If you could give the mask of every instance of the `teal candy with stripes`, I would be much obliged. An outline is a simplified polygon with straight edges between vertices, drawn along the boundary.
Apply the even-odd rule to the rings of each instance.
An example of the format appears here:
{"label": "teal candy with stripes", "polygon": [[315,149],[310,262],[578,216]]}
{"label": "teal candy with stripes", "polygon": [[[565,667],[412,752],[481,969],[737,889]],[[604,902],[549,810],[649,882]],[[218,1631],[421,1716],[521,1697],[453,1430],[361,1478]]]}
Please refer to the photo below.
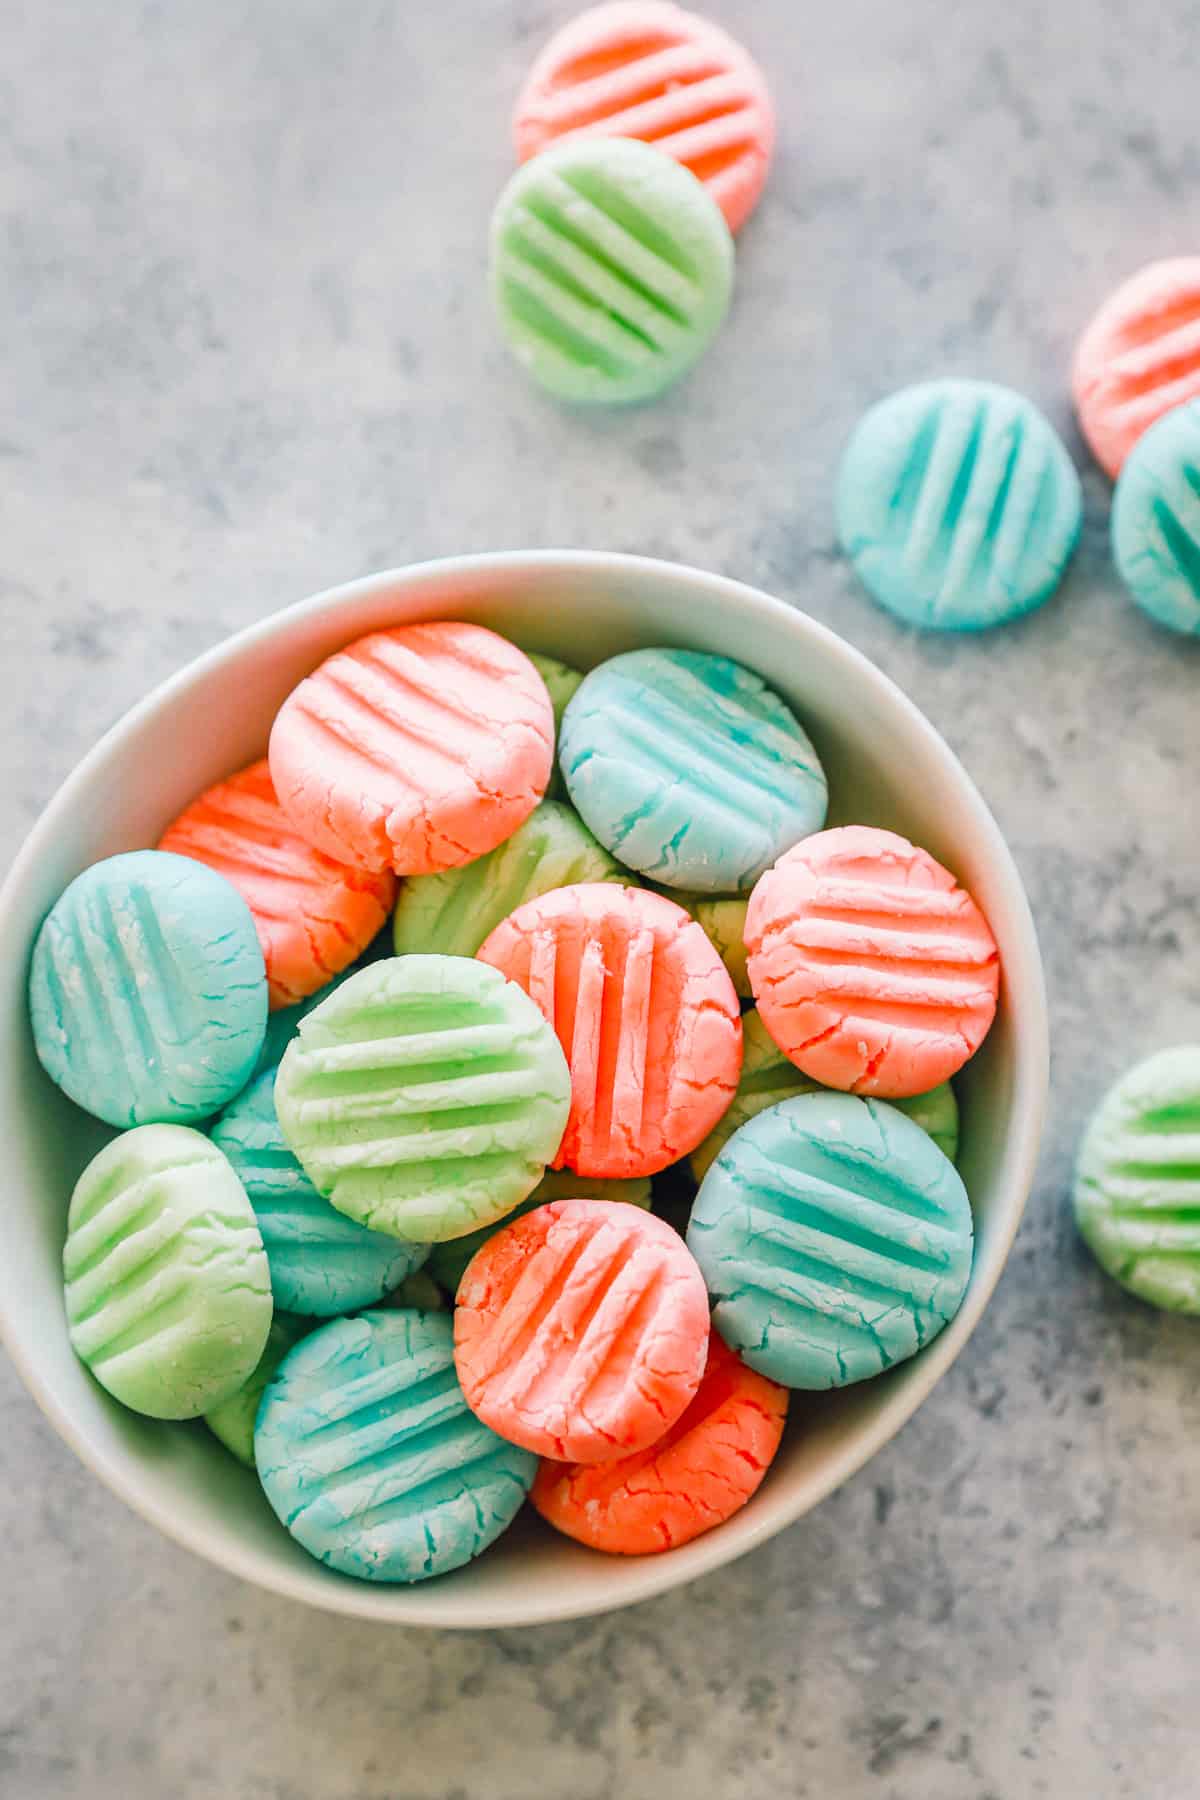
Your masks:
{"label": "teal candy with stripes", "polygon": [[201,863],[168,853],[142,850],[95,863],[72,882],[43,923],[34,948],[28,988],[36,1051],[49,1076],[81,1107],[116,1126],[201,1120],[227,1104],[241,1090],[256,1066],[267,1023],[268,995],[263,958],[250,909],[229,882]]}
{"label": "teal candy with stripes", "polygon": [[628,652],[600,665],[588,675],[566,708],[560,738],[560,760],[571,801],[599,842],[628,867],[668,887],[711,893],[746,892],[786,849],[823,827],[828,799],[826,780],[814,747],[794,715],[758,674],[728,658],[694,651],[658,648]]}
{"label": "teal candy with stripes", "polygon": [[759,1372],[791,1388],[827,1389],[868,1379],[909,1358],[933,1340],[959,1309],[969,1279],[974,1235],[969,1200],[958,1172],[923,1129],[891,1105],[823,1091],[788,1100],[758,1115],[734,1134],[704,1177],[686,1236],[714,1301],[713,1323],[723,1339]]}
{"label": "teal candy with stripes", "polygon": [[1181,634],[1200,635],[1200,402],[1194,401],[1170,411],[1140,437],[1123,464],[1115,492],[1111,524],[1113,552],[1119,572],[1135,601],[1157,622]]}
{"label": "teal candy with stripes", "polygon": [[224,1112],[211,1130],[212,1141],[228,1158],[249,1196],[265,1244],[275,1305],[287,1312],[325,1318],[375,1304],[425,1262],[429,1247],[372,1231],[339,1213],[316,1191],[288,1146],[277,1120],[274,1099],[275,1070],[262,1075]]}
{"label": "teal candy with stripes", "polygon": [[323,1563],[350,1576],[381,1582],[417,1582],[462,1566],[488,1547],[513,1521],[531,1485],[539,1459],[496,1435],[469,1411],[455,1372],[451,1320],[443,1313],[398,1310],[369,1312],[320,1327],[287,1355],[264,1392],[253,1441],[257,1470],[271,1507],[300,1544]]}
{"label": "teal candy with stripes", "polygon": [[976,630],[1007,622],[1044,602],[1059,584],[1075,547],[1083,515],[1080,483],[1070,457],[1048,421],[1028,399],[999,385],[970,380],[941,380],[906,388],[873,407],[858,424],[841,463],[836,496],[838,538],[874,599],[907,622],[926,628]]}

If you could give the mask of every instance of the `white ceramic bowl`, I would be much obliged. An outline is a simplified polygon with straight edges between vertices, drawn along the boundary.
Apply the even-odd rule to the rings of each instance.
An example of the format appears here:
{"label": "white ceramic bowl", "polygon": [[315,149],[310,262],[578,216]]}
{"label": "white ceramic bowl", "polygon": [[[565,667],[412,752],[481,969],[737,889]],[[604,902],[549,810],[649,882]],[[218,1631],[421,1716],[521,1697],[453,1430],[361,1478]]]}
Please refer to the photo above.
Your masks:
{"label": "white ceramic bowl", "polygon": [[[728,1562],[799,1518],[863,1465],[907,1420],[957,1356],[984,1309],[1007,1257],[1034,1171],[1047,1085],[1047,1023],[1038,945],[1020,878],[995,822],[953,753],[905,696],[861,655],[803,614],[743,585],[678,566],[611,554],[536,552],[465,557],[378,575],[314,597],[231,638],[155,691],[112,729],[58,791],[23,848],[0,896],[0,1129],[6,1148],[4,1256],[0,1257],[0,1321],[6,1346],[30,1391],[65,1440],[109,1487],[172,1538],[239,1576],[318,1607],[384,1621],[440,1627],[509,1626],[586,1615],[638,1601]],[[864,821],[902,831],[949,865],[983,905],[1002,952],[1003,984],[997,1024],[959,1082],[963,1116],[961,1163],[978,1231],[972,1281],[960,1314],[927,1351],[887,1376],[833,1395],[793,1397],[793,1426],[763,1488],[734,1519],[686,1546],[658,1556],[624,1560],[588,1552],[526,1518],[470,1568],[416,1587],[372,1586],[332,1572],[308,1557],[276,1522],[251,1472],[238,1465],[201,1424],[166,1425],[137,1418],[109,1399],[72,1356],[63,1317],[60,1258],[67,1201],[77,1173],[109,1132],[83,1116],[44,1078],[33,1053],[24,997],[28,955],[39,922],[69,881],[96,858],[155,843],[162,828],[204,787],[263,753],[274,712],[295,683],[328,653],[371,628],[436,617],[476,619],[523,644],[583,667],[632,647],[669,642],[732,655],[758,669],[793,706],[814,738],[831,782],[831,823]]]}

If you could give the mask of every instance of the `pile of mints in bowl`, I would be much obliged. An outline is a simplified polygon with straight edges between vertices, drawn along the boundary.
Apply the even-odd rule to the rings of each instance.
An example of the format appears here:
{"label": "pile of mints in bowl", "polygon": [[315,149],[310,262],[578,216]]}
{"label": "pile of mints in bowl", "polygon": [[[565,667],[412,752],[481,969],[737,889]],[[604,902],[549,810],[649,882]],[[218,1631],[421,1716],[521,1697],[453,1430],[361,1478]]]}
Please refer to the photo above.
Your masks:
{"label": "pile of mints in bowl", "polygon": [[[599,1551],[637,1555],[676,1547],[733,1515],[763,1482],[784,1433],[790,1389],[824,1390],[877,1377],[923,1350],[958,1310],[971,1273],[972,1210],[955,1162],[959,1121],[951,1079],[984,1040],[998,1003],[999,956],[984,914],[947,869],[906,839],[865,822],[827,828],[828,782],[803,724],[757,672],[725,657],[676,647],[632,650],[581,674],[472,623],[436,621],[375,631],[329,657],[291,692],[274,719],[267,757],[200,794],[150,847],[107,858],[78,875],[45,918],[32,953],[29,1008],[39,1061],[72,1102],[117,1130],[80,1176],[70,1200],[64,1251],[66,1322],[76,1354],[116,1402],[157,1420],[202,1420],[257,1477],[282,1526],[323,1563],[358,1578],[409,1583],[455,1570],[495,1542],[528,1500],[555,1529]],[[854,818],[854,794],[834,795],[837,817]]]}

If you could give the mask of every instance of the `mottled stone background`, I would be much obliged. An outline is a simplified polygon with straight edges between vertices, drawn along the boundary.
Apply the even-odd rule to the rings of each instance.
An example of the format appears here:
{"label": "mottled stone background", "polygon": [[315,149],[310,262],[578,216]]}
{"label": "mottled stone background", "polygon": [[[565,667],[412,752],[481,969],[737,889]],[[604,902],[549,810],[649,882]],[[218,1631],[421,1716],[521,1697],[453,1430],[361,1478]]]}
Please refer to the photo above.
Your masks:
{"label": "mottled stone background", "polygon": [[982,642],[913,637],[871,607],[832,549],[831,478],[839,450],[860,409],[894,384],[947,371],[994,376],[1034,395],[1079,451],[1064,387],[1073,334],[1111,284],[1149,257],[1198,249],[1200,8],[1183,0],[1011,0],[992,8],[940,0],[711,0],[763,60],[781,109],[782,143],[769,195],[740,246],[734,316],[697,375],[656,408],[598,420],[557,413],[526,387],[496,342],[482,287],[488,207],[509,166],[507,114],[526,61],[573,0],[6,0],[0,22],[0,863],[79,755],[142,690],[227,632],[324,585],[419,556],[510,545],[620,546],[706,565],[773,589],[831,623],[896,676],[960,751],[996,809],[1028,881],[1044,942],[1055,1024],[1054,1099],[1041,1175],[1010,1268],[982,1327],[948,1379],[890,1449],[817,1513],[747,1560],[661,1602],[578,1626],[464,1637],[392,1633],[309,1614],[222,1576],[154,1535],[87,1475],[0,1366],[0,1794],[15,1800],[871,1800],[1190,1800],[1195,1797],[1200,1566],[1200,1327],[1161,1319],[1107,1287],[1074,1242],[1066,1203],[1073,1144],[1096,1093],[1132,1057],[1200,1032],[1200,659],[1125,602],[1106,560],[1107,484],[1089,468],[1085,540],[1065,590],[1042,614]]}

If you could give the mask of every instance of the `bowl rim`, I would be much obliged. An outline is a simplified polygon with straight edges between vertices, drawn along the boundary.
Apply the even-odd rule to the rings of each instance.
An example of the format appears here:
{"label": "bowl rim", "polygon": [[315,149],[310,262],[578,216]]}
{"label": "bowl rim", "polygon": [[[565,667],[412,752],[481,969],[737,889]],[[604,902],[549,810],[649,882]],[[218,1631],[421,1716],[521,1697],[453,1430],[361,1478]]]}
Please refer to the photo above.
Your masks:
{"label": "bowl rim", "polygon": [[1015,859],[979,789],[940,732],[892,678],[841,636],[797,607],[741,581],[679,562],[615,551],[546,548],[473,553],[428,559],[356,578],[286,606],[219,641],[161,682],[117,719],[65,777],[28,833],[0,889],[0,925],[68,809],[116,744],[246,651],[305,621],[334,616],[345,606],[458,575],[582,572],[592,574],[666,576],[821,643],[825,654],[883,690],[914,731],[957,773],[961,795],[1003,886],[1020,952],[1022,1021],[1014,1042],[1011,1106],[1015,1156],[1002,1191],[990,1264],[975,1277],[956,1319],[922,1354],[913,1376],[829,1455],[820,1473],[798,1496],[765,1512],[738,1532],[712,1531],[669,1553],[628,1561],[611,1597],[585,1602],[548,1592],[533,1606],[480,1605],[471,1613],[441,1617],[426,1604],[419,1613],[403,1605],[411,1589],[332,1581],[315,1592],[312,1577],[271,1562],[239,1543],[231,1531],[217,1533],[182,1522],[124,1470],[120,1459],[87,1442],[13,1335],[0,1305],[0,1340],[27,1390],[62,1439],[109,1490],[169,1539],[225,1571],[279,1596],[343,1616],[436,1629],[505,1629],[588,1617],[637,1604],[722,1567],[761,1545],[821,1503],[870,1461],[917,1411],[963,1349],[983,1314],[1007,1263],[1036,1170],[1049,1086],[1049,1030],[1044,975],[1034,920]]}

